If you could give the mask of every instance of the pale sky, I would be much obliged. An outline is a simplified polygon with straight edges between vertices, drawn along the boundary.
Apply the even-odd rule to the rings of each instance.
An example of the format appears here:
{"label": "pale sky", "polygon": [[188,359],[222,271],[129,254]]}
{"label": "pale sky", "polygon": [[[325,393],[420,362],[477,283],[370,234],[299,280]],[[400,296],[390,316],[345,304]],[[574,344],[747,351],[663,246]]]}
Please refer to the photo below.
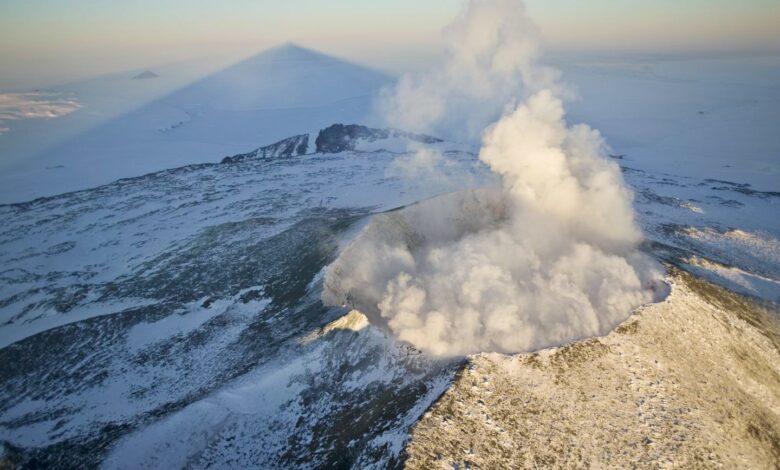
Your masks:
{"label": "pale sky", "polygon": [[[238,58],[288,40],[395,72],[414,66],[414,61],[436,49],[436,41],[443,26],[459,11],[462,0],[69,0],[0,0],[0,87],[45,83],[204,57]],[[544,34],[547,49],[557,51],[672,53],[780,52],[780,0],[527,0],[528,9]]]}

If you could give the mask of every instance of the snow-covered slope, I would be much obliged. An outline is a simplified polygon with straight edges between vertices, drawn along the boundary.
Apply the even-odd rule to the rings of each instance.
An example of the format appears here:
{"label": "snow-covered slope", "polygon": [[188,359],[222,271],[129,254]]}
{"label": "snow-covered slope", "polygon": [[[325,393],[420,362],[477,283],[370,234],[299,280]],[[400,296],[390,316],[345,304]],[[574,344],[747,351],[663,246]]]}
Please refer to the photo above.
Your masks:
{"label": "snow-covered slope", "polygon": [[603,132],[610,144],[636,167],[654,172],[748,183],[763,191],[780,191],[780,141],[777,137],[777,124],[780,120],[780,55],[695,58],[590,58],[583,56],[559,60],[559,64],[581,98],[570,103],[570,118],[575,121],[586,122]]}
{"label": "snow-covered slope", "polygon": [[[322,270],[374,213],[401,207],[446,191],[491,183],[476,155],[463,146],[380,129],[328,126],[327,141],[348,144],[337,153],[311,153],[316,139],[309,135],[306,153],[301,153],[304,135],[253,143],[235,153],[229,162],[191,165],[121,180],[91,189],[0,207],[0,383],[0,439],[6,459],[31,467],[176,467],[381,467],[401,465],[407,431],[446,388],[458,369],[458,363],[437,362],[394,340],[354,312],[322,306]],[[617,160],[637,196],[636,207],[648,238],[647,252],[769,301],[777,300],[780,228],[777,219],[764,216],[776,207],[778,195],[730,183],[659,174],[632,168],[627,161]],[[400,179],[392,168],[415,153],[395,150],[400,138],[434,151],[446,162],[436,168],[442,178]]]}
{"label": "snow-covered slope", "polygon": [[383,74],[328,56],[289,44],[268,50],[170,93],[125,115],[121,116],[5,169],[0,176],[0,202],[17,202],[100,185],[124,177],[130,177],[192,163],[216,162],[228,155],[234,155],[263,142],[274,142],[294,134],[313,132],[334,122],[362,122],[370,113],[372,100],[380,88],[390,81]]}
{"label": "snow-covered slope", "polygon": [[[384,172],[397,155],[391,151],[353,151],[245,159],[231,163],[192,165],[119,181],[97,188],[0,208],[4,225],[0,238],[0,395],[0,438],[10,456],[28,465],[67,468],[104,464],[121,467],[127,462],[157,466],[226,466],[301,467],[314,460],[322,466],[385,464],[397,460],[407,430],[445,387],[454,373],[453,364],[433,362],[371,328],[326,327],[347,311],[324,307],[320,301],[322,268],[334,258],[344,237],[371,214],[433,195],[429,186],[412,186]],[[457,150],[449,154],[471,163],[475,155]]]}
{"label": "snow-covered slope", "polygon": [[[32,170],[43,164],[54,170],[61,164],[46,164],[47,152],[62,145],[66,142],[108,123],[159,99],[214,71],[225,68],[227,59],[216,61],[178,63],[155,68],[161,75],[154,80],[134,80],[133,76],[140,74],[140,70],[125,71],[50,87],[44,91],[60,97],[71,97],[79,107],[73,112],[54,118],[24,119],[4,122],[2,126],[8,128],[0,140],[0,174],[9,171],[22,171],[21,164],[28,160]],[[25,199],[20,195],[11,201],[19,201]],[[1,90],[6,93],[19,90]],[[36,163],[36,156],[41,159]]]}
{"label": "snow-covered slope", "polygon": [[[115,179],[191,163],[210,162],[297,134],[310,133],[334,122],[366,122],[373,95],[391,79],[370,70],[290,45],[265,52],[205,78],[192,65],[186,73],[176,68],[154,68],[161,76],[153,80],[131,80],[139,71],[55,88],[56,92],[75,94],[82,108],[56,120],[15,121],[0,140],[0,202],[17,202],[40,196],[107,183]],[[605,134],[609,143],[635,167],[650,171],[747,183],[762,191],[778,191],[777,182],[780,177],[780,142],[775,135],[780,99],[780,60],[777,56],[687,60],[592,58],[577,56],[556,61],[582,99],[569,102],[571,121],[590,123]],[[128,115],[116,116],[114,109],[121,109]],[[152,103],[145,103],[151,95],[156,97]]]}

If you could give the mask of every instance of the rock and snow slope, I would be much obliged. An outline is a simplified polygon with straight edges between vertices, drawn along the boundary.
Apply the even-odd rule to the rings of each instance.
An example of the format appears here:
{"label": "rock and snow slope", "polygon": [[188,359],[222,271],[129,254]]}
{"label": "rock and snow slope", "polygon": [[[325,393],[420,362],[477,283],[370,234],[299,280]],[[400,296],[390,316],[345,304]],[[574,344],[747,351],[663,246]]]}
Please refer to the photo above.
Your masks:
{"label": "rock and snow slope", "polygon": [[[372,212],[390,209],[432,195],[430,187],[413,187],[384,171],[398,155],[390,151],[358,151],[243,159],[234,163],[193,165],[118,181],[101,187],[13,205],[0,206],[0,350],[0,445],[12,461],[27,467],[62,468],[135,465],[158,467],[307,467],[314,461],[321,467],[387,465],[397,461],[408,429],[445,388],[455,371],[452,363],[437,363],[392,340],[374,327],[351,329],[327,324],[347,313],[344,309],[324,307],[320,301],[322,269],[334,258],[344,238]],[[475,155],[455,150],[448,154],[470,163]]]}
{"label": "rock and snow slope", "polygon": [[481,354],[471,358],[452,386],[413,429],[406,465],[410,469],[470,468],[776,468],[780,460],[780,324],[776,313],[676,269],[671,277],[672,293],[664,302],[642,308],[608,336],[576,342],[569,345],[516,356]]}
{"label": "rock and snow slope", "polygon": [[[381,467],[401,465],[408,430],[449,385],[459,364],[436,362],[406,347],[354,314],[321,305],[322,270],[365,223],[368,216],[431,197],[443,190],[489,184],[475,154],[450,141],[424,144],[441,155],[440,173],[449,186],[431,185],[431,179],[403,180],[390,170],[408,155],[380,148],[395,144],[399,134],[387,130],[387,139],[353,141],[349,131],[333,141],[355,143],[355,149],[336,153],[307,153],[297,153],[304,139],[297,136],[232,163],[191,165],[118,181],[92,189],[0,207],[0,404],[0,440],[4,458],[28,468],[122,467],[123,462],[154,467]],[[637,194],[635,205],[648,240],[647,251],[756,297],[776,302],[780,229],[776,219],[761,216],[774,208],[778,196],[737,185],[647,172],[623,166],[624,175]],[[709,338],[704,330],[684,339],[690,342]]]}

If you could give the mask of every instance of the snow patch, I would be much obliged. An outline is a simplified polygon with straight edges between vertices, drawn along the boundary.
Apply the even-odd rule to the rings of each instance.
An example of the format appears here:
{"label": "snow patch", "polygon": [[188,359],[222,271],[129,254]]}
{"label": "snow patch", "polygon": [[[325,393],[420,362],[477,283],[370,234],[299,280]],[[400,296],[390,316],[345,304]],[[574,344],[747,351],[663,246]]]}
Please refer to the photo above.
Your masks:
{"label": "snow patch", "polygon": [[348,313],[348,314],[305,336],[299,340],[301,344],[306,344],[321,338],[331,332],[336,331],[349,331],[358,332],[369,326],[369,320],[360,312],[353,310]]}

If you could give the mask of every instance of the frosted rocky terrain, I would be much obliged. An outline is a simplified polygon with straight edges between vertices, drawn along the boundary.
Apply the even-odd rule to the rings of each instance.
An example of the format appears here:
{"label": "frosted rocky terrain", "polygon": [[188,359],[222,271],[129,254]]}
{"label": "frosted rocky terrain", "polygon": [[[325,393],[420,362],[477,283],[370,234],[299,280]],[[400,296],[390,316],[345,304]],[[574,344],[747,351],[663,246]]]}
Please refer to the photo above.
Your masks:
{"label": "frosted rocky terrain", "polygon": [[776,311],[770,311],[676,269],[671,276],[672,292],[666,301],[642,308],[608,336],[517,356],[482,354],[472,357],[452,386],[415,427],[408,449],[407,467],[414,469],[449,468],[735,468],[772,469],[780,462],[780,326]]}
{"label": "frosted rocky terrain", "polygon": [[[320,271],[336,254],[342,239],[372,212],[412,202],[421,194],[383,173],[395,153],[354,150],[330,154],[285,155],[267,148],[265,153],[234,163],[194,165],[124,180],[90,190],[3,207],[2,264],[2,438],[7,452],[30,466],[125,465],[238,465],[293,466],[313,460],[324,466],[345,462],[388,462],[397,458],[407,429],[449,383],[455,364],[437,364],[365,325],[342,324],[319,330],[347,312],[323,307],[319,299]],[[455,149],[448,154],[468,162],[474,155]]]}
{"label": "frosted rocky terrain", "polygon": [[[192,165],[122,180],[97,188],[2,207],[0,313],[1,358],[0,433],[8,460],[29,466],[190,467],[223,466],[394,466],[399,464],[408,430],[451,383],[461,361],[435,361],[398,342],[344,309],[323,307],[320,299],[322,270],[370,215],[434,195],[438,188],[412,186],[387,170],[400,155],[378,148],[401,133],[337,125],[316,136],[296,136],[216,164]],[[755,216],[772,210],[780,196],[731,183],[649,173],[624,166],[624,175],[636,192],[636,206],[648,238],[646,250],[656,256],[767,302],[778,301],[777,220]],[[452,163],[452,181],[460,181],[463,171],[488,183],[475,154],[462,145],[406,134],[440,149]],[[324,146],[337,153],[299,153],[304,144],[312,151]]]}
{"label": "frosted rocky terrain", "polygon": [[[780,188],[773,186],[772,148],[763,127],[742,148],[757,155],[741,168],[713,167],[703,155],[699,173],[676,165],[679,154],[655,161],[647,157],[687,141],[690,155],[701,156],[697,142],[671,131],[700,118],[702,132],[725,128],[730,107],[760,109],[772,121],[778,88],[770,84],[738,94],[719,95],[724,83],[682,82],[677,68],[667,77],[622,68],[612,77],[624,94],[639,83],[675,91],[664,98],[673,102],[693,87],[708,90],[672,110],[653,108],[643,118],[639,110],[656,95],[650,92],[621,107],[575,106],[574,117],[611,116],[601,124],[614,146],[612,159],[633,191],[636,214],[646,237],[642,251],[695,277],[674,270],[670,299],[642,309],[608,337],[541,352],[537,369],[532,356],[479,355],[463,359],[435,360],[399,342],[357,312],[323,306],[321,298],[324,269],[374,214],[395,210],[443,193],[495,184],[471,145],[396,130],[361,126],[373,94],[386,77],[289,46],[237,66],[253,69],[209,77],[81,136],[29,161],[29,166],[3,174],[3,200],[16,203],[0,205],[0,464],[33,468],[241,467],[286,468],[374,467],[491,465],[484,455],[500,452],[504,438],[529,445],[517,462],[551,463],[545,450],[526,439],[533,430],[505,404],[533,398],[544,419],[561,464],[638,464],[628,454],[662,461],[682,448],[692,464],[706,467],[711,461],[759,466],[778,458],[770,443],[777,441],[777,343],[770,315],[744,299],[775,309],[780,300]],[[225,81],[259,71],[280,73],[248,103],[224,91]],[[440,156],[409,178],[410,148],[427,149]],[[601,384],[614,382],[615,390],[594,401],[560,403],[578,390],[585,397]],[[724,428],[698,429],[696,422],[716,422],[733,419],[735,442],[724,442]],[[615,422],[578,412],[577,406],[590,404],[613,409]],[[599,90],[587,86],[603,76],[598,66],[582,72],[585,98]],[[719,399],[739,396],[744,410],[732,417]],[[456,445],[475,433],[490,437],[483,448]],[[598,428],[597,437],[572,440],[570,430]],[[63,175],[52,174],[57,155],[70,156]],[[537,384],[543,384],[550,396],[524,395]],[[697,279],[708,279],[745,297],[736,297]],[[649,122],[657,141],[638,140]],[[603,440],[614,441],[607,453],[591,453]],[[486,388],[483,383],[500,385],[508,400]],[[752,93],[766,92],[767,102],[754,103]],[[301,89],[294,93],[285,85],[294,78]],[[319,83],[324,69],[334,79]],[[702,102],[716,107],[699,114]],[[701,362],[714,366],[702,376]],[[457,413],[442,414],[449,402]]]}

